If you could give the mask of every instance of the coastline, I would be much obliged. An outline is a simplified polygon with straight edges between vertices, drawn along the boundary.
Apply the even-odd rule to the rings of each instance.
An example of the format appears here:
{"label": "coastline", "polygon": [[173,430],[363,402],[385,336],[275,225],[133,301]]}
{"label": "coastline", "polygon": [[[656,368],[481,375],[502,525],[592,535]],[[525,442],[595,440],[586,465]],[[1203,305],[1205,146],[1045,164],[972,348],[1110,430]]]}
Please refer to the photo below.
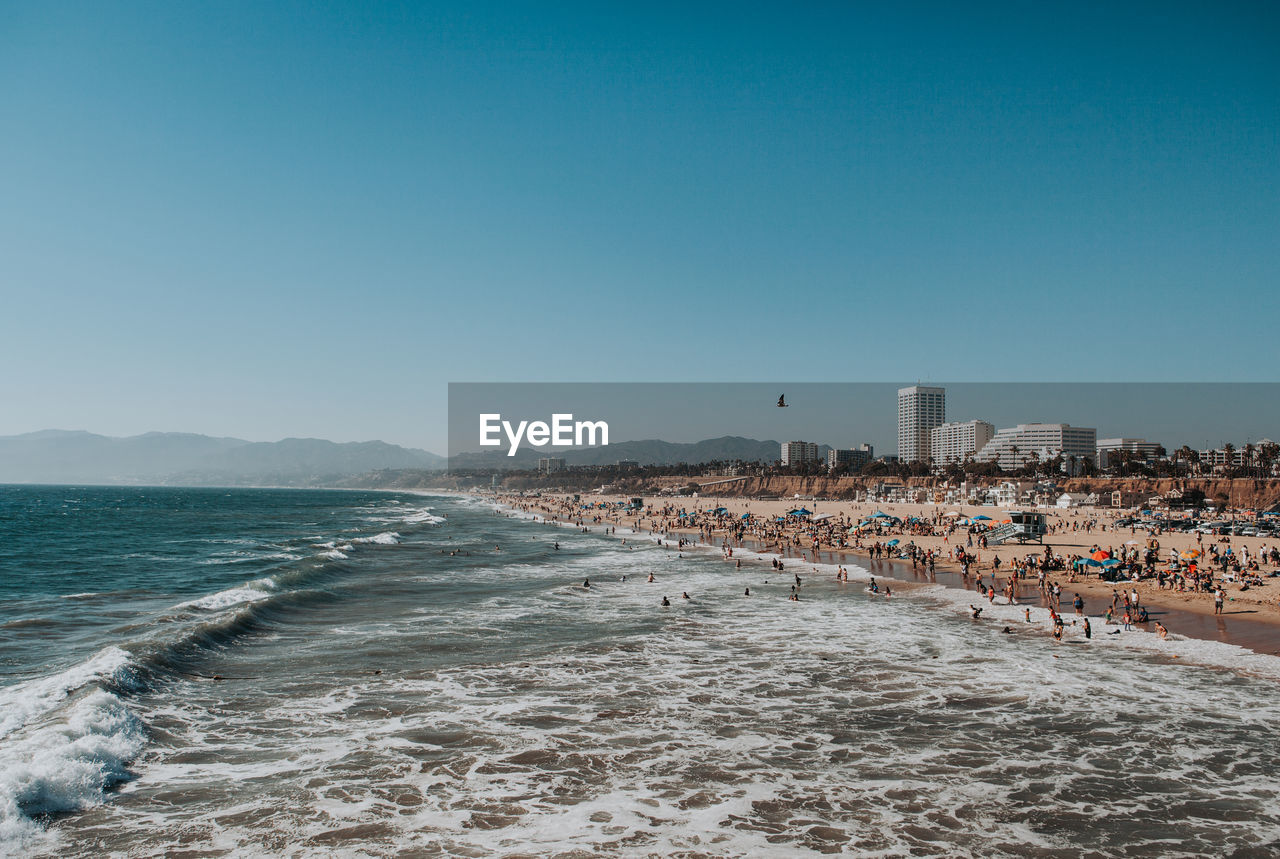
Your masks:
{"label": "coastline", "polygon": [[[1229,583],[1223,614],[1215,614],[1211,594],[1162,590],[1149,580],[1110,583],[1088,576],[1069,581],[1068,571],[1048,572],[1048,580],[1061,586],[1060,612],[1069,624],[1074,617],[1071,604],[1077,592],[1085,602],[1085,615],[1095,618],[1095,635],[1107,634],[1099,615],[1112,604],[1113,592],[1136,588],[1151,621],[1134,627],[1152,633],[1158,620],[1174,635],[1232,645],[1263,655],[1280,656],[1280,578],[1265,578],[1266,585],[1243,592]],[[962,575],[961,565],[940,552],[932,571],[921,565],[914,569],[910,559],[874,557],[869,547],[820,545],[817,551],[794,544],[799,528],[787,533],[786,543],[764,542],[751,536],[729,542],[730,546],[796,563],[856,566],[879,578],[891,578],[894,589],[906,590],[930,586],[972,592],[974,600],[988,601],[977,592],[978,575],[988,582],[994,573],[1003,582],[1011,558],[1043,554],[1044,546],[1038,543],[1001,545],[979,550],[968,581]],[[600,523],[644,534],[668,533],[676,537],[697,539],[708,534],[703,528],[682,527],[652,513],[627,513],[613,505],[627,498],[592,494],[589,501],[612,506],[589,511],[592,519],[607,511]],[[1107,528],[1114,520],[1109,511],[1088,511],[1097,521],[1089,530],[1065,531],[1047,536],[1044,541],[1055,553],[1087,555],[1089,547],[1146,538],[1144,532]],[[745,512],[765,517],[781,515],[797,501],[763,501],[746,498],[678,498],[667,503],[699,510],[723,506],[733,518]],[[571,510],[572,496],[546,494],[540,497],[516,496],[483,496],[509,507],[563,522]],[[902,516],[917,515],[925,505],[803,501],[806,506],[836,516],[870,515],[871,508]],[[1017,583],[1017,606],[1045,609],[1050,605],[1032,577]],[[899,537],[904,545],[911,540],[923,550],[946,551],[950,544],[942,536],[914,534]],[[1158,537],[1165,550],[1194,542],[1193,535],[1166,532]],[[1237,552],[1247,545],[1254,554],[1274,540],[1232,537],[1232,545]],[[699,540],[697,545],[712,552],[718,550],[726,532],[711,530],[711,541]],[[1079,510],[1059,517],[1058,525],[1085,522]],[[1005,597],[997,595],[994,606],[1010,607]],[[999,557],[1005,568],[996,572],[992,562]],[[754,566],[765,562],[755,557],[742,563]],[[869,542],[892,539],[889,532]],[[994,508],[972,508],[990,514]],[[1273,569],[1264,565],[1264,577]]]}

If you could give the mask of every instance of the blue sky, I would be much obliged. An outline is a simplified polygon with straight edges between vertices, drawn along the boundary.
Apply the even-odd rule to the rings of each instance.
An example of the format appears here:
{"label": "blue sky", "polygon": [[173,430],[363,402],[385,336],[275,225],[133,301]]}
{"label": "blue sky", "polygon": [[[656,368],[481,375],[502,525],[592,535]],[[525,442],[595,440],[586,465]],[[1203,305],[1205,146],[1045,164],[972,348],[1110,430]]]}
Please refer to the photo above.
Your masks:
{"label": "blue sky", "polygon": [[299,4],[158,3],[7,4],[0,12],[0,313],[0,435],[57,426],[118,434],[175,429],[266,440],[301,435],[443,448],[448,381],[1275,380],[1280,255],[1280,8],[1273,4],[710,4]]}

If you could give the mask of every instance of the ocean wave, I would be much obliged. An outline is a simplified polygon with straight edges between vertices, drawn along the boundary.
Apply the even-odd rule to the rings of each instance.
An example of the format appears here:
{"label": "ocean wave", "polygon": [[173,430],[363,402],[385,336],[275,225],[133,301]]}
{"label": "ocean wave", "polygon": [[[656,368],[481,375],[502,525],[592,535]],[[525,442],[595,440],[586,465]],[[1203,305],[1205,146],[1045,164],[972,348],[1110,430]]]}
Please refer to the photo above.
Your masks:
{"label": "ocean wave", "polygon": [[268,580],[261,580],[251,585],[233,588],[179,604],[174,608],[183,609],[198,609],[214,611],[241,604],[254,602],[272,597],[272,586]]}
{"label": "ocean wave", "polygon": [[344,560],[348,558],[348,555],[336,549],[332,549],[327,551],[319,553],[318,557],[322,557],[332,560]]}
{"label": "ocean wave", "polygon": [[350,542],[355,543],[390,545],[399,544],[401,535],[397,532],[383,532],[370,537],[361,537],[355,538]]}
{"label": "ocean wave", "polygon": [[147,739],[143,722],[113,693],[100,689],[87,694],[70,708],[64,719],[40,727],[0,746],[0,853],[19,853],[42,834],[33,817],[81,809],[103,802],[105,790],[129,778],[128,765],[141,751]]}
{"label": "ocean wave", "polygon": [[135,667],[130,654],[119,647],[108,646],[88,659],[52,676],[27,681],[0,688],[0,740],[5,738],[31,721],[51,711],[72,693],[93,683],[104,682],[124,686],[132,682],[132,673]]}

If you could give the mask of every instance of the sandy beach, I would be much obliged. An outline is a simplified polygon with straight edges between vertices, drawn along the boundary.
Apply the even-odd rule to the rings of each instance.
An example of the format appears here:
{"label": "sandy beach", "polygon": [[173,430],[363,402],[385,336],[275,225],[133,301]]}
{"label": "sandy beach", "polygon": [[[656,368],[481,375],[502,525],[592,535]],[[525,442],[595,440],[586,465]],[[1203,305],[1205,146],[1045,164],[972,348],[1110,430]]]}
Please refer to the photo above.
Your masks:
{"label": "sandy beach", "polygon": [[[1042,543],[982,545],[977,532],[958,524],[976,516],[990,516],[992,524],[1006,518],[1009,509],[983,506],[883,503],[718,497],[646,498],[643,511],[624,510],[628,497],[592,494],[575,501],[571,495],[511,496],[502,499],[507,504],[565,521],[600,519],[618,527],[695,537],[704,545],[742,547],[810,563],[855,564],[904,584],[935,584],[977,591],[980,583],[997,587],[996,604],[1006,604],[1010,569],[1015,561],[1042,560],[1047,550],[1058,558],[1088,557],[1100,550],[1117,557],[1129,550],[1158,545],[1159,569],[1169,569],[1169,558],[1197,549],[1208,559],[1210,546],[1258,561],[1261,584],[1246,586],[1240,581],[1223,581],[1219,567],[1213,566],[1215,586],[1223,588],[1223,609],[1216,614],[1214,592],[1160,588],[1155,578],[1114,582],[1101,580],[1096,567],[1077,575],[1070,568],[1046,571],[1047,583],[1061,587],[1059,611],[1066,617],[1073,616],[1072,602],[1078,593],[1088,615],[1101,615],[1114,604],[1117,624],[1124,614],[1123,593],[1135,590],[1151,621],[1136,628],[1154,630],[1157,620],[1173,633],[1239,645],[1261,653],[1280,654],[1280,576],[1272,577],[1280,568],[1262,556],[1278,545],[1274,538],[1202,535],[1191,533],[1116,526],[1126,512],[1099,508],[1043,509],[1050,531]],[[844,546],[834,545],[829,535],[846,533],[849,524],[863,523],[878,512],[900,520],[900,524],[846,536]],[[1048,604],[1033,569],[1016,582],[1015,599],[1026,605]],[[954,554],[958,546],[970,555],[969,577],[965,578]],[[803,520],[785,514],[800,505],[811,512],[813,519]],[[917,564],[902,554],[912,543],[917,549]],[[737,523],[752,523],[739,538],[732,533]],[[705,515],[718,507],[726,511],[713,518]],[[922,557],[932,552],[932,568]],[[1202,573],[1210,571],[1203,561],[1198,566]],[[581,504],[606,505],[583,510]]]}

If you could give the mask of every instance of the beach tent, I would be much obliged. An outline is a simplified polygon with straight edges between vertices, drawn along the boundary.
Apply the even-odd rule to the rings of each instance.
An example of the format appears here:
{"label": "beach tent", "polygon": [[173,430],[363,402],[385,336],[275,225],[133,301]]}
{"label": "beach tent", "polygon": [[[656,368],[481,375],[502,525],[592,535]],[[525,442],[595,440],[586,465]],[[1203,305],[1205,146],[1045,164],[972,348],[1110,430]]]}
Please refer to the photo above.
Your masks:
{"label": "beach tent", "polygon": [[798,517],[811,515],[811,511],[802,507],[787,511],[787,516],[794,516]]}
{"label": "beach tent", "polygon": [[900,540],[895,538],[895,539],[889,541],[885,544],[891,547],[895,546],[899,544]]}

